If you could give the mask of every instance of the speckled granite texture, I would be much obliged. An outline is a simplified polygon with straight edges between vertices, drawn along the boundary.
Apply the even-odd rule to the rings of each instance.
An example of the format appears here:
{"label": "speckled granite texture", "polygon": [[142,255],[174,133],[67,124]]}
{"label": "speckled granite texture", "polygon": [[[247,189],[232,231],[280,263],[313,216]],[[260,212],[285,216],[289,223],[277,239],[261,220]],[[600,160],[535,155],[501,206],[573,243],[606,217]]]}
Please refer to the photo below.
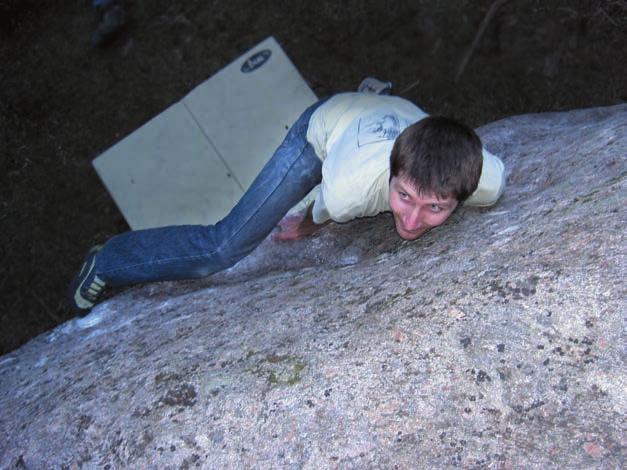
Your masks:
{"label": "speckled granite texture", "polygon": [[410,244],[395,237],[390,215],[332,227],[313,240],[291,244],[264,243],[251,257],[221,276],[197,282],[163,283],[129,289],[99,305],[86,319],[73,320],[0,358],[0,468],[449,468],[620,468],[624,463],[626,396],[624,315],[625,300],[627,105],[613,107],[513,117],[480,128],[486,147],[503,157],[508,169],[508,188],[499,204],[486,210],[462,209],[446,225]]}

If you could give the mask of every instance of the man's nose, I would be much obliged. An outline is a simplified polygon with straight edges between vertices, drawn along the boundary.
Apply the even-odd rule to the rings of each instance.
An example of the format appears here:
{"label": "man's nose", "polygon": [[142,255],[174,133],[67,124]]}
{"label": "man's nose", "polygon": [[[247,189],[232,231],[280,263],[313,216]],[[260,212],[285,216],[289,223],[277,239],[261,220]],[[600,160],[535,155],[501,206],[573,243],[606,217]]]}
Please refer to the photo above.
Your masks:
{"label": "man's nose", "polygon": [[405,220],[405,229],[410,230],[415,230],[420,227],[421,217],[421,211],[418,206],[407,213]]}

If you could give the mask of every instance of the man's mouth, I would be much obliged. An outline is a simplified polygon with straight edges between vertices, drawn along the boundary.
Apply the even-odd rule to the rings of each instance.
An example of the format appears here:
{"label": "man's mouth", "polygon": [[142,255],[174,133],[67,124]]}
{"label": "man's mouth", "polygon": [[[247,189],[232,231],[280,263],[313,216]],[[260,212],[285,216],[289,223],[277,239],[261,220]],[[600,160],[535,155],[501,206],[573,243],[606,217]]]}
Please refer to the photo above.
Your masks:
{"label": "man's mouth", "polygon": [[402,224],[401,226],[401,229],[402,231],[410,234],[414,234],[420,231],[421,227],[418,227],[412,230],[410,229],[405,228]]}

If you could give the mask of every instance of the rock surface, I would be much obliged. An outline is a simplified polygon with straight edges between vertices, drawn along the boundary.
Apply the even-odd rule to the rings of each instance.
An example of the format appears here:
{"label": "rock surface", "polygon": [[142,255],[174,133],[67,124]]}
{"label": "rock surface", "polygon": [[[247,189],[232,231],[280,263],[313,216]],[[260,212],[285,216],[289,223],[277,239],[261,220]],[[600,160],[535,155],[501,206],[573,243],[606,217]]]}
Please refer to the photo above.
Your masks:
{"label": "rock surface", "polygon": [[264,243],[251,257],[223,275],[197,282],[163,283],[129,289],[98,306],[88,317],[67,323],[0,358],[0,468],[443,468],[620,468],[624,462],[626,394],[624,335],[627,119],[627,105],[613,107],[513,117],[480,128],[485,145],[503,158],[508,169],[508,187],[500,203],[489,209],[462,209],[444,226],[409,244],[396,238],[389,215],[332,227],[309,243],[282,244]]}

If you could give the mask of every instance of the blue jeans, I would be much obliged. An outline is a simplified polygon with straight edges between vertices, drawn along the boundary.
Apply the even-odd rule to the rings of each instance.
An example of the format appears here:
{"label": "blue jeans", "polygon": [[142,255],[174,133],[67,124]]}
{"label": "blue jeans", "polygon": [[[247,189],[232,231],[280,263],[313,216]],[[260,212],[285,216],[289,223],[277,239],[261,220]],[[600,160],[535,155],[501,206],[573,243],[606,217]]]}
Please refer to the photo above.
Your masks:
{"label": "blue jeans", "polygon": [[112,237],[98,254],[96,260],[96,273],[108,286],[120,286],[155,281],[174,280],[204,277],[228,268],[253,251],[270,233],[284,215],[321,181],[321,161],[305,138],[311,114],[324,101],[320,101],[307,109],[294,124],[284,140],[238,203],[225,218],[213,225],[183,225],[133,231]]}

